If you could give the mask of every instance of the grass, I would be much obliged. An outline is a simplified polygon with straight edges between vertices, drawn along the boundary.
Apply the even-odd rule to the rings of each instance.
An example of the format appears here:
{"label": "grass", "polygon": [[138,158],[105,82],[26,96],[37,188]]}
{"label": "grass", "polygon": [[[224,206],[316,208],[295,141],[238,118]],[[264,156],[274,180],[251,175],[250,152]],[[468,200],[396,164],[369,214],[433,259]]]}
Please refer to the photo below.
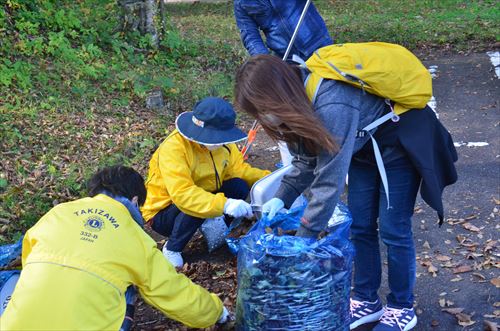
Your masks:
{"label": "grass", "polygon": [[[209,94],[231,98],[234,72],[246,56],[234,20],[231,3],[207,4],[202,3],[168,5],[169,22],[175,27],[169,30],[159,51],[139,54],[126,46],[135,41],[145,43],[145,40],[108,33],[116,26],[116,1],[83,0],[75,2],[50,0],[42,6],[54,15],[39,16],[40,12],[32,10],[31,15],[15,16],[23,7],[28,13],[37,1],[12,0],[0,6],[0,152],[0,243],[17,238],[55,204],[83,196],[85,179],[99,167],[120,162],[134,167],[146,176],[149,158],[157,145],[171,129],[176,115],[191,108],[196,101]],[[337,42],[380,40],[402,44],[413,50],[445,46],[457,50],[483,49],[500,40],[500,3],[496,1],[460,1],[316,0],[315,4],[325,19],[331,33]],[[145,97],[152,88],[162,88],[166,98],[166,109],[155,111],[145,109]]]}

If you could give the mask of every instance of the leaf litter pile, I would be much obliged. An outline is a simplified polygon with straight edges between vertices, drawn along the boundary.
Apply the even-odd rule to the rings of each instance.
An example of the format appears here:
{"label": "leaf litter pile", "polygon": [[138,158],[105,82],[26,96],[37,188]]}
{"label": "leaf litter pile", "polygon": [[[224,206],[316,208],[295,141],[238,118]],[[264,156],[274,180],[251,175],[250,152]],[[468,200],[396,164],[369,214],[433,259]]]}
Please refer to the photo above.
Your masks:
{"label": "leaf litter pile", "polygon": [[[184,274],[194,282],[211,292],[217,294],[224,304],[231,312],[235,311],[236,304],[237,284],[237,259],[225,246],[209,254],[206,242],[198,231],[193,238],[188,244],[183,254],[186,258],[185,265],[177,270]],[[160,312],[139,299],[136,309],[135,317],[134,330],[167,330],[178,331],[195,330],[187,327],[178,322],[169,319]],[[238,227],[234,228],[228,236],[232,238],[237,239],[246,234],[253,224],[251,221],[244,221]],[[221,326],[217,325],[206,329],[212,331],[234,330],[234,322],[229,322]],[[162,249],[165,239],[158,240],[158,248]],[[153,237],[157,238],[159,236],[146,229]]]}

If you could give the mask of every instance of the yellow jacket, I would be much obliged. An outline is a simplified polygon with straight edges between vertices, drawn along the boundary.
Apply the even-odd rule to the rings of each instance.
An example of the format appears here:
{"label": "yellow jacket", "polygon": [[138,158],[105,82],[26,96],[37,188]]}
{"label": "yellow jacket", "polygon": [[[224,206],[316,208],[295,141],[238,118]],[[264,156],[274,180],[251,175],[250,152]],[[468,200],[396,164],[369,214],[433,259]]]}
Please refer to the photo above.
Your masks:
{"label": "yellow jacket", "polygon": [[146,182],[147,196],[146,201],[142,209],[142,214],[147,222],[157,213],[173,203],[183,212],[189,215],[202,218],[209,218],[223,215],[224,206],[227,199],[223,193],[210,193],[216,191],[217,187],[214,164],[217,168],[221,183],[232,178],[240,178],[246,181],[249,186],[271,172],[251,167],[248,163],[244,162],[242,154],[234,143],[210,152],[204,147],[183,137],[178,131],[174,130],[163,142],[155,152],[150,162],[148,178]]}
{"label": "yellow jacket", "polygon": [[190,327],[203,328],[215,324],[222,312],[222,303],[217,296],[194,284],[185,276],[177,273],[173,267],[156,247],[156,243],[136,224],[125,206],[103,194],[58,205],[41,218],[39,222],[26,233],[23,243],[22,259],[23,269],[11,300],[0,320],[0,330],[119,330],[124,318],[126,306],[124,293],[129,285],[135,285],[146,302],[155,307],[171,318],[179,321]]}

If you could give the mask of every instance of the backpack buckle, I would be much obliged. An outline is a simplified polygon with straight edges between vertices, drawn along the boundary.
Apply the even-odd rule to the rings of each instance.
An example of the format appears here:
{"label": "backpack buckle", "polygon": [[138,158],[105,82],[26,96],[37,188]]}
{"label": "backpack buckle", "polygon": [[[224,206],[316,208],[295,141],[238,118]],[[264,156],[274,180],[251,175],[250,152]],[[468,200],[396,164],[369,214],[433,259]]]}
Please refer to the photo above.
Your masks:
{"label": "backpack buckle", "polygon": [[398,122],[400,119],[399,115],[398,115],[394,113],[393,114],[392,118],[391,116],[391,121],[394,122]]}
{"label": "backpack buckle", "polygon": [[385,102],[389,107],[393,116],[391,118],[392,122],[398,122],[400,119],[399,115],[397,115],[394,111],[394,109],[392,103],[389,99],[385,99]]}

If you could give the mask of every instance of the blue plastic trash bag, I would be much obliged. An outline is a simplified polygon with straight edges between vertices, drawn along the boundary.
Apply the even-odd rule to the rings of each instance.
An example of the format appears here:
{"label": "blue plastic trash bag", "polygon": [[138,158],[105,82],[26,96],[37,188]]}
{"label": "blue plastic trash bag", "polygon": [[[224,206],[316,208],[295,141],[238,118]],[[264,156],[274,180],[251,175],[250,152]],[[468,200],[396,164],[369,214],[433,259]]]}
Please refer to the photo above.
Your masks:
{"label": "blue plastic trash bag", "polygon": [[8,271],[0,271],[0,316],[2,315],[6,308],[9,302],[20,275],[20,271],[16,270],[10,270]]}
{"label": "blue plastic trash bag", "polygon": [[218,216],[220,217],[210,218],[205,220],[200,227],[200,230],[207,243],[209,253],[210,253],[222,246],[225,242],[225,237],[228,230],[225,220],[224,216]]}
{"label": "blue plastic trash bag", "polygon": [[[336,207],[332,216],[328,222],[327,232],[334,232],[339,236],[348,240],[352,217],[346,205],[340,202]],[[228,237],[230,233],[241,225],[243,218],[239,218],[232,222],[225,233],[226,241],[229,249],[233,254],[237,255],[240,245],[240,241],[243,237],[238,238]],[[297,213],[303,211],[307,205],[307,202],[303,196],[300,196],[291,208]],[[296,219],[292,218],[288,218],[292,224],[288,226],[291,229],[297,229],[300,225],[299,218]],[[248,231],[250,233],[256,226],[256,225]],[[282,230],[286,230],[281,226]]]}
{"label": "blue plastic trash bag", "polygon": [[225,239],[229,249],[232,253],[236,255],[238,253],[240,240],[243,238],[236,238],[228,237],[228,236],[232,231],[240,226],[243,221],[243,218],[238,218],[231,223],[225,234]]}
{"label": "blue plastic trash bag", "polygon": [[240,239],[238,255],[238,292],[236,312],[236,330],[312,330],[317,331],[332,330],[341,331],[349,329],[349,300],[352,264],[354,249],[347,236],[352,219],[345,205],[339,205],[331,220],[330,233],[320,240],[284,235],[278,236],[279,228],[283,230],[297,229],[300,225],[300,219],[306,206],[291,210],[288,214],[277,214],[273,220],[263,219],[256,223],[246,236]]}
{"label": "blue plastic trash bag", "polygon": [[4,245],[0,246],[0,267],[5,267],[9,265],[9,264],[17,258],[21,256],[22,246],[22,238],[23,240],[22,236],[16,243],[12,244]]}
{"label": "blue plastic trash bag", "polygon": [[[20,270],[5,270],[0,272],[0,316],[2,315],[11,297],[20,274]],[[12,244],[4,245],[0,246],[0,268],[4,268],[9,266],[9,264],[21,256],[22,246],[22,237],[16,243]]]}

